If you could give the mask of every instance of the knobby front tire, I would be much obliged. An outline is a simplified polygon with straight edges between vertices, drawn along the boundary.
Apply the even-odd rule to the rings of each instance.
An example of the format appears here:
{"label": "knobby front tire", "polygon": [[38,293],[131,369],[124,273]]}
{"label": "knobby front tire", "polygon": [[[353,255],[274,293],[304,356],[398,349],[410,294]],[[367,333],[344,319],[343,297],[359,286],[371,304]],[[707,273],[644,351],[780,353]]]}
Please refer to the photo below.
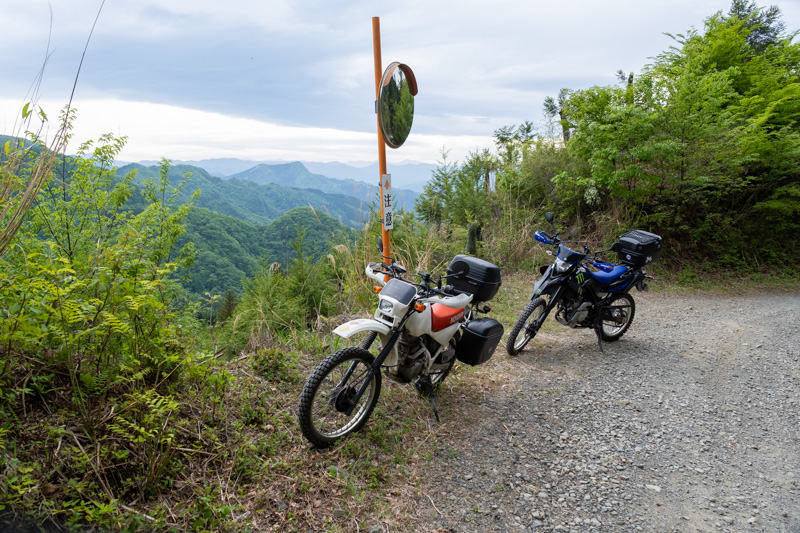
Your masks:
{"label": "knobby front tire", "polygon": [[531,326],[535,321],[539,320],[547,305],[545,299],[538,297],[528,303],[509,334],[506,344],[506,350],[508,354],[513,356],[518,354],[527,344],[536,335],[537,331],[531,331]]}
{"label": "knobby front tire", "polygon": [[308,379],[302,391],[298,408],[298,421],[303,435],[313,444],[318,447],[331,446],[339,439],[362,428],[370,416],[379,398],[381,386],[381,372],[375,372],[359,402],[354,407],[351,415],[346,415],[347,401],[363,384],[374,358],[369,352],[361,348],[354,347],[340,350],[330,355],[318,365]]}

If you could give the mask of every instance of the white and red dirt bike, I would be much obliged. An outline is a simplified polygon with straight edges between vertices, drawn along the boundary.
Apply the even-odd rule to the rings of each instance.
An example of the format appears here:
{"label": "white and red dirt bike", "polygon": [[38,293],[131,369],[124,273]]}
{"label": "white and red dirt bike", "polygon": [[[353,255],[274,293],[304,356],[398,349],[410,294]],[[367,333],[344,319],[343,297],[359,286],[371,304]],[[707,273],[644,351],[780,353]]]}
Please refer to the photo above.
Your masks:
{"label": "white and red dirt bike", "polygon": [[[378,306],[373,317],[348,321],[336,328],[334,333],[346,339],[366,331],[367,335],[361,346],[341,349],[324,359],[309,376],[301,394],[298,410],[299,425],[304,436],[315,446],[326,447],[364,426],[378,401],[381,389],[381,368],[390,379],[413,384],[422,391],[430,393],[432,403],[434,389],[445,380],[456,360],[472,366],[488,362],[503,334],[503,325],[489,317],[473,318],[477,314],[490,311],[484,303],[493,299],[501,284],[501,270],[493,264],[471,256],[457,255],[447,268],[446,285],[442,288],[442,276],[435,282],[429,273],[417,273],[420,282],[413,282],[404,268],[398,264],[370,263],[366,268],[366,275],[382,285],[378,298]],[[369,351],[377,337],[380,341],[373,350]]]}

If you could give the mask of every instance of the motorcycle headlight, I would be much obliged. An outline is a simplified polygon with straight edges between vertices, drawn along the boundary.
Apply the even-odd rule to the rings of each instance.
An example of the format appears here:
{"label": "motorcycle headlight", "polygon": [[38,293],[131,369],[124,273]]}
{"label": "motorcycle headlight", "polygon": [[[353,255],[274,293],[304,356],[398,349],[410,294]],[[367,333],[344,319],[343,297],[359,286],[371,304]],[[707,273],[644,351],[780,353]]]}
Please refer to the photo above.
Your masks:
{"label": "motorcycle headlight", "polygon": [[379,310],[383,313],[389,315],[392,313],[393,309],[393,303],[387,300],[381,300],[379,304]]}
{"label": "motorcycle headlight", "polygon": [[562,273],[567,271],[571,266],[571,264],[559,258],[556,258],[554,264],[554,269],[556,273]]}

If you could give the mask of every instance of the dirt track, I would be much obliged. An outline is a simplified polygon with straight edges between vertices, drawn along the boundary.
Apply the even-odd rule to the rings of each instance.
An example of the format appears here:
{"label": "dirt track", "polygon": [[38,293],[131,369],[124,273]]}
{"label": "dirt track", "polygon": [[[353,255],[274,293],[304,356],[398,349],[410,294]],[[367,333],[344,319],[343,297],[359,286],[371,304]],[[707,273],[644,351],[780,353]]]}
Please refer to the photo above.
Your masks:
{"label": "dirt track", "polygon": [[[669,296],[638,293],[635,323],[619,342],[605,344],[601,354],[591,331],[560,329],[557,342],[533,343],[515,361],[523,374],[509,389],[483,397],[473,413],[477,423],[464,425],[436,455],[420,498],[426,531],[478,532],[499,531],[741,531],[800,532],[800,294],[735,297],[703,296]],[[508,358],[500,348],[494,357]]]}

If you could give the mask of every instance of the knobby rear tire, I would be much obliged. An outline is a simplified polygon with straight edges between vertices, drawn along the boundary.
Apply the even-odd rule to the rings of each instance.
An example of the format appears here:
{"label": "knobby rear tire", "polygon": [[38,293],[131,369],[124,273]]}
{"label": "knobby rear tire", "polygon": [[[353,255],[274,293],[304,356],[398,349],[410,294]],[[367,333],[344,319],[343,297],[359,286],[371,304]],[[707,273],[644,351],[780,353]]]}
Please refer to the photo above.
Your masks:
{"label": "knobby rear tire", "polygon": [[[540,318],[546,307],[546,302],[542,297],[537,297],[528,303],[509,334],[506,344],[506,350],[509,355],[514,356],[518,354],[527,344],[536,335],[537,331],[529,331],[532,323]],[[518,338],[521,332],[522,336]]]}
{"label": "knobby rear tire", "polygon": [[[366,350],[356,347],[341,349],[330,355],[318,365],[309,377],[302,391],[298,408],[298,422],[303,435],[313,444],[318,447],[327,447],[332,445],[339,439],[361,429],[369,418],[379,398],[381,386],[381,372],[375,372],[365,392],[349,416],[337,408],[337,398],[341,407],[344,397],[359,389],[364,382],[366,372],[374,361],[374,357]],[[351,365],[356,365],[346,380],[344,379]]]}
{"label": "knobby rear tire", "polygon": [[607,342],[617,341],[629,328],[635,316],[635,301],[632,294],[618,294],[610,299],[605,311],[614,316],[622,319],[622,324],[618,325],[615,321],[605,320],[601,320],[601,329],[602,339]]}

